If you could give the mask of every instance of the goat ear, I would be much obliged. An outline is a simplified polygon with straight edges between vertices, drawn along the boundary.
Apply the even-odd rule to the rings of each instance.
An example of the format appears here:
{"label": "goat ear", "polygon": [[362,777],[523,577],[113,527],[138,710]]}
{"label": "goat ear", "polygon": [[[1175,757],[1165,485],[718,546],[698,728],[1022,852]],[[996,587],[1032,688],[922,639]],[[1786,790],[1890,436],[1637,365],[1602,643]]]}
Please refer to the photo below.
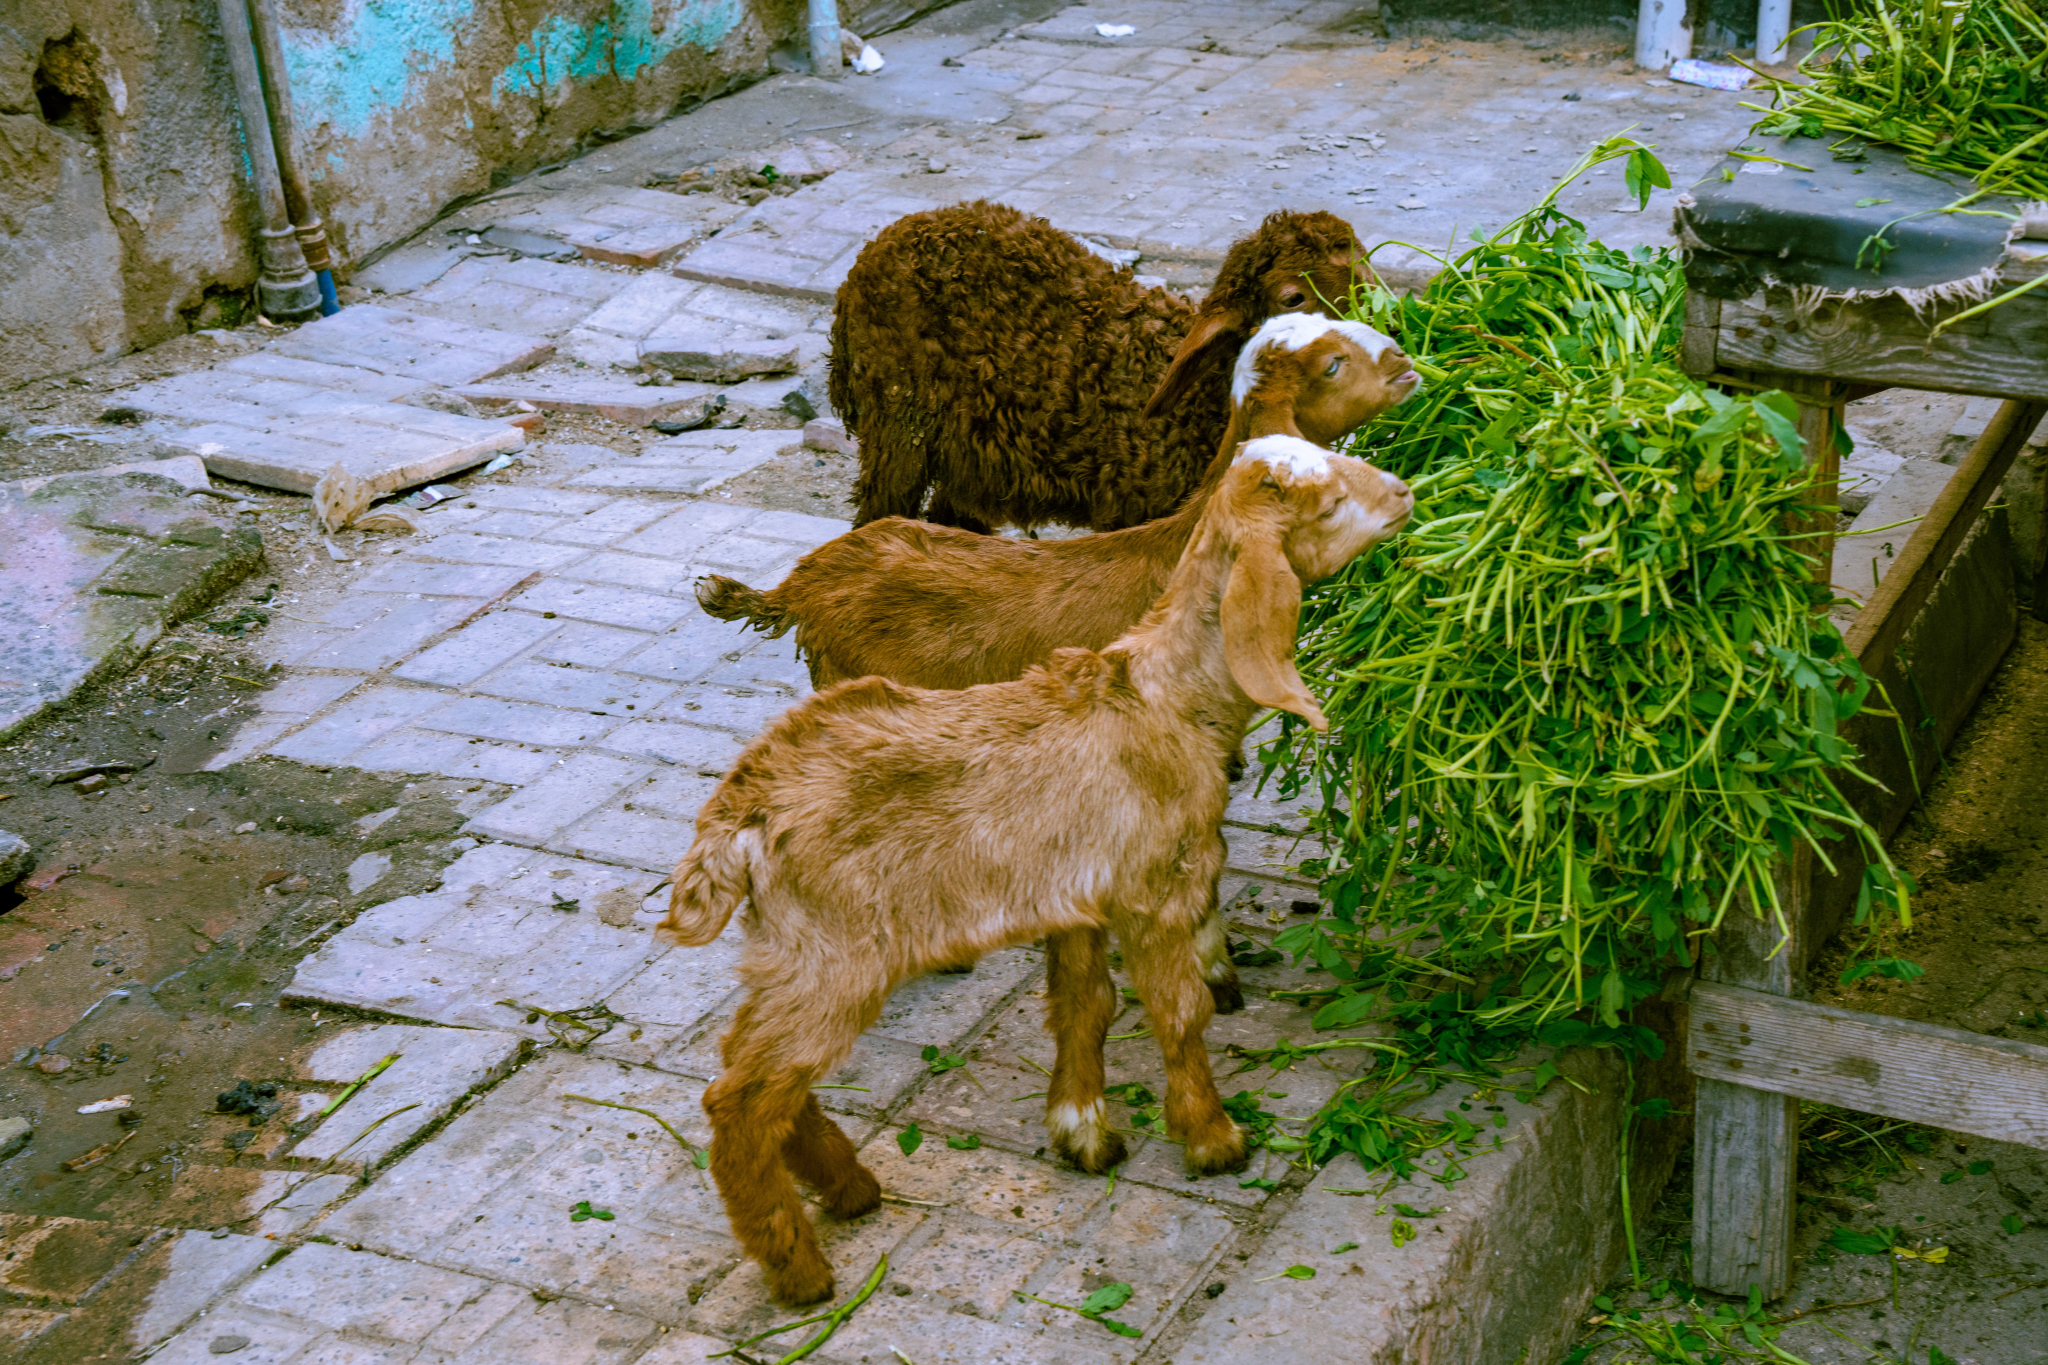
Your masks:
{"label": "goat ear", "polygon": [[1208,348],[1232,337],[1245,326],[1245,319],[1234,307],[1200,311],[1144,411],[1145,420],[1154,420],[1180,401],[1195,378],[1195,366]]}
{"label": "goat ear", "polygon": [[1328,722],[1296,671],[1294,656],[1302,593],[1301,584],[1279,546],[1279,527],[1264,524],[1239,541],[1222,600],[1220,615],[1227,665],[1238,686],[1257,704],[1288,711],[1307,721],[1317,732],[1328,732]]}

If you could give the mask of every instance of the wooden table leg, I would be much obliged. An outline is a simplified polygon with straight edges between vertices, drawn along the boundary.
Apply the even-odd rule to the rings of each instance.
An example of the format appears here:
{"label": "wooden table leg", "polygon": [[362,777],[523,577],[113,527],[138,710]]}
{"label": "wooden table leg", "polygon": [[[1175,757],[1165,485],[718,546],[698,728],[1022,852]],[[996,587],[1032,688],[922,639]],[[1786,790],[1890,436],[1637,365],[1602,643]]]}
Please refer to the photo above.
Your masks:
{"label": "wooden table leg", "polygon": [[[1767,1301],[1781,1297],[1791,1287],[1800,1101],[1794,1098],[1702,1076],[1698,1082],[1695,1112],[1693,1279],[1698,1286],[1738,1297],[1757,1287]],[[1775,916],[1757,917],[1752,906],[1734,906],[1701,970],[1705,978],[1789,998],[1805,995],[1804,969],[1810,950],[1808,916],[1813,860],[1811,848],[1800,848],[1790,864],[1778,863],[1773,876],[1785,923],[1782,927]],[[1800,399],[1799,431],[1828,503],[1835,499],[1844,394],[1839,383],[1789,375],[1760,376]],[[1832,511],[1813,518],[1805,549],[1816,557],[1815,571],[1824,584],[1831,579],[1833,522]]]}
{"label": "wooden table leg", "polygon": [[[1766,1301],[1778,1298],[1790,1289],[1800,1101],[1793,1098],[1701,1076],[1696,1096],[1693,1237],[1693,1282],[1700,1287],[1739,1297],[1759,1286]],[[1804,995],[1806,892],[1811,877],[1811,851],[1804,849],[1789,867],[1780,864],[1775,881],[1793,935],[1785,941],[1775,918],[1757,919],[1745,905],[1734,907],[1701,971],[1706,978],[1785,996]]]}

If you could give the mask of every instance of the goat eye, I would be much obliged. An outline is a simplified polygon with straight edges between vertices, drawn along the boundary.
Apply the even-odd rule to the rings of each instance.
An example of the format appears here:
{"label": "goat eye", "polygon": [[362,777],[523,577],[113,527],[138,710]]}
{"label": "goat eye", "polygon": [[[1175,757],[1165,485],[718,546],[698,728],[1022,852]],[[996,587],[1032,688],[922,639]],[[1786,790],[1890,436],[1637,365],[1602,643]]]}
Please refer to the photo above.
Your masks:
{"label": "goat eye", "polygon": [[1282,295],[1281,301],[1284,307],[1291,309],[1301,306],[1305,301],[1305,295],[1298,291],[1291,290]]}
{"label": "goat eye", "polygon": [[1342,505],[1342,500],[1334,502],[1322,511],[1319,515],[1319,520],[1327,520],[1333,517]]}
{"label": "goat eye", "polygon": [[1336,356],[1331,359],[1324,372],[1325,377],[1334,377],[1341,367],[1343,360],[1343,356]]}

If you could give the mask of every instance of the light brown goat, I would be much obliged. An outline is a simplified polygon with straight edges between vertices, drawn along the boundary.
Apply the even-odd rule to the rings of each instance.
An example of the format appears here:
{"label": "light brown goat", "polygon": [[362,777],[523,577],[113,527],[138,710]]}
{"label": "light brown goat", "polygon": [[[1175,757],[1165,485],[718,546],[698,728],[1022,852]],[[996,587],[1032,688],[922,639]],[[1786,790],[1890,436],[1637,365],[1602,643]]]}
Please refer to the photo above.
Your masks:
{"label": "light brown goat", "polygon": [[719,574],[699,579],[696,596],[707,613],[778,637],[793,628],[814,687],[872,674],[917,687],[956,688],[1012,679],[1062,646],[1100,649],[1126,632],[1158,598],[1202,514],[1206,493],[1222,476],[1239,444],[1254,437],[1286,433],[1328,447],[1407,397],[1419,383],[1406,355],[1391,340],[1365,326],[1315,315],[1285,314],[1261,326],[1237,357],[1229,427],[1197,490],[1177,512],[1136,527],[1053,542],[995,537],[894,517],[867,523],[806,554],[777,587],[763,592]]}
{"label": "light brown goat", "polygon": [[938,692],[867,678],[839,684],[789,709],[748,746],[698,816],[696,841],[677,866],[665,927],[688,945],[709,944],[747,902],[741,976],[750,993],[722,1042],[725,1068],[703,1098],[714,1132],[710,1165],[736,1234],[781,1301],[806,1304],[831,1295],[834,1280],[791,1176],[813,1184],[827,1210],[851,1218],[878,1206],[880,1187],[809,1090],[877,1019],[894,986],[937,965],[1046,937],[1049,1023],[1058,1047],[1046,1114],[1053,1147],[1088,1171],[1105,1171],[1124,1156],[1104,1111],[1102,1046],[1117,1003],[1105,951],[1114,930],[1161,1047],[1167,1072],[1166,1125],[1192,1174],[1236,1169],[1247,1155],[1243,1133],[1221,1107],[1202,1036],[1212,1012],[1195,948],[1223,863],[1224,762],[1261,706],[1284,708],[1323,730],[1328,725],[1292,664],[1302,587],[1334,572],[1399,529],[1414,505],[1406,485],[1363,462],[1279,435],[1248,442],[1211,494],[1161,599],[1136,627],[1102,652],[1066,648],[1016,681]]}
{"label": "light brown goat", "polygon": [[[1327,447],[1406,398],[1420,383],[1405,354],[1387,337],[1362,325],[1296,312],[1271,319],[1242,347],[1234,366],[1230,426],[1196,493],[1174,514],[1137,527],[1059,541],[1032,541],[990,536],[893,517],[863,525],[805,555],[777,588],[763,592],[719,574],[700,579],[696,595],[708,614],[779,636],[793,628],[815,687],[864,676],[880,676],[909,686],[952,689],[1013,679],[1063,646],[1100,649],[1130,630],[1162,592],[1202,514],[1207,496],[1245,439],[1292,434]],[[1218,1011],[1233,1012],[1243,1001],[1220,914],[1200,935],[1205,973]]]}

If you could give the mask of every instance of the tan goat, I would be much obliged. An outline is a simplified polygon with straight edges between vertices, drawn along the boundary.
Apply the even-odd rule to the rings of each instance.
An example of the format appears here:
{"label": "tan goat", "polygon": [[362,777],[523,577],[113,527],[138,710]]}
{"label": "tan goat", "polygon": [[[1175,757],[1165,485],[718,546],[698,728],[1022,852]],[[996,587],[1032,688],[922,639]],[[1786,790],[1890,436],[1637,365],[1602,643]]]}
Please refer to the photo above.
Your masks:
{"label": "tan goat", "polygon": [[811,1183],[830,1212],[851,1218],[877,1207],[880,1186],[809,1091],[874,1022],[895,985],[937,966],[1045,937],[1048,944],[1048,1020],[1058,1051],[1046,1107],[1053,1148],[1088,1171],[1108,1170],[1125,1152],[1103,1109],[1103,1041],[1117,1005],[1105,949],[1114,930],[1165,1057],[1167,1132],[1184,1142],[1185,1168],[1197,1175],[1238,1168],[1247,1155],[1243,1135],[1220,1105],[1202,1035],[1213,1011],[1196,946],[1224,861],[1225,762],[1260,707],[1279,707],[1328,728],[1292,663],[1302,586],[1331,574],[1399,529],[1414,501],[1398,478],[1292,436],[1249,441],[1209,496],[1162,597],[1133,629],[1101,652],[1065,648],[1018,680],[947,692],[906,687],[876,676],[838,684],[789,709],[748,746],[698,816],[696,840],[676,869],[666,927],[687,945],[711,943],[743,901],[749,905],[740,974],[750,993],[722,1042],[725,1068],[703,1099],[714,1131],[710,1165],[738,1238],[763,1265],[772,1294],[793,1305],[828,1297],[834,1280],[790,1175]]}

